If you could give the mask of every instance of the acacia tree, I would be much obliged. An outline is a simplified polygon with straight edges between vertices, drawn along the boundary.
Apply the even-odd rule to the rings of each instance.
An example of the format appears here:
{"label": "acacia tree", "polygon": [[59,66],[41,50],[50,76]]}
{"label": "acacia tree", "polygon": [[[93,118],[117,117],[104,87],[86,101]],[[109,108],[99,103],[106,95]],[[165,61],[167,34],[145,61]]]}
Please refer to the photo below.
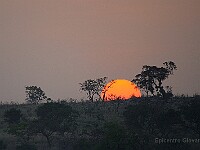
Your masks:
{"label": "acacia tree", "polygon": [[158,96],[159,95],[163,97],[164,98],[166,98],[168,94],[172,95],[171,91],[170,89],[170,93],[166,92],[163,86],[163,81],[167,79],[170,76],[168,75],[172,75],[174,70],[178,69],[177,68],[174,62],[170,61],[166,62],[164,62],[164,67],[150,66],[147,65],[143,66],[142,71],[142,72],[134,77],[136,78],[131,81],[135,83],[136,83],[138,87],[142,89],[146,92],[146,93],[148,97],[149,91],[154,96],[156,91]]}
{"label": "acacia tree", "polygon": [[[102,96],[103,102],[106,98],[106,93],[109,89],[109,88],[117,81],[113,80],[108,83],[110,84],[108,84],[104,87],[102,91],[103,97]],[[112,98],[112,95],[109,96],[111,96]],[[116,99],[117,99],[117,98],[116,97]],[[114,94],[113,97],[114,95],[115,96]]]}
{"label": "acacia tree", "polygon": [[29,127],[29,131],[37,135],[37,134],[41,134],[46,138],[49,145],[49,147],[51,147],[53,138],[53,136],[55,133],[59,133],[62,135],[64,135],[64,133],[69,132],[73,130],[75,126],[75,119],[78,115],[78,113],[77,112],[73,110],[71,106],[59,103],[55,103],[51,102],[49,103],[45,103],[41,106],[40,106],[36,109],[37,119],[31,121]]}
{"label": "acacia tree", "polygon": [[89,99],[89,100],[93,102],[94,100],[94,95],[96,95],[100,97],[100,93],[102,90],[102,89],[105,85],[107,77],[103,77],[103,78],[94,79],[90,79],[83,82],[84,83],[79,83],[81,88],[80,89],[81,91],[85,91],[86,92]]}
{"label": "acacia tree", "polygon": [[35,86],[27,86],[25,87],[26,91],[25,90],[26,94],[26,101],[33,104],[38,104],[40,101],[47,100],[50,98],[47,99],[47,96],[46,96],[44,91],[39,87]]}

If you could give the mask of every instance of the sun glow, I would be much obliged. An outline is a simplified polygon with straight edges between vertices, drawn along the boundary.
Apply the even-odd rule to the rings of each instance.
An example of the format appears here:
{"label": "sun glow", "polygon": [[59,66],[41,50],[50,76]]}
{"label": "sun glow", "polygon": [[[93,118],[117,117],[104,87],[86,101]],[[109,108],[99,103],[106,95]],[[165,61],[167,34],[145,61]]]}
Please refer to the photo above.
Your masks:
{"label": "sun glow", "polygon": [[133,83],[127,80],[121,79],[116,79],[118,80],[113,80],[106,85],[103,89],[101,94],[101,98],[105,101],[108,101],[117,99],[121,99],[125,100],[129,99],[133,97],[141,97],[141,93],[138,87]]}

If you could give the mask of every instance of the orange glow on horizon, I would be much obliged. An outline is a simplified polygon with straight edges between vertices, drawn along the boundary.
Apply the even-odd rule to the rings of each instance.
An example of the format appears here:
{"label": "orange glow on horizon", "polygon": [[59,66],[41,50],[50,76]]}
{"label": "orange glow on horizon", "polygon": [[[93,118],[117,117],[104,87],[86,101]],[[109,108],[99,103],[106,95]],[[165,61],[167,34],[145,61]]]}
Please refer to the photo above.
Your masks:
{"label": "orange glow on horizon", "polygon": [[115,100],[115,99],[119,98],[125,100],[129,99],[133,97],[141,97],[141,93],[139,89],[135,84],[130,81],[122,79],[116,79],[118,80],[113,80],[106,85],[103,89],[101,94],[101,98],[105,101]]}

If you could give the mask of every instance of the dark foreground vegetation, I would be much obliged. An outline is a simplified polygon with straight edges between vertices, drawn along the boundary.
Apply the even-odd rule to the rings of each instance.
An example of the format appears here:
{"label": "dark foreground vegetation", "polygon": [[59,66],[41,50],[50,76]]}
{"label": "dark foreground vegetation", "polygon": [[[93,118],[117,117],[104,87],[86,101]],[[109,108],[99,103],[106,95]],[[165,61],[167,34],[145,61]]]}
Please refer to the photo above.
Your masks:
{"label": "dark foreground vegetation", "polygon": [[2,104],[0,106],[0,149],[16,150],[37,150],[48,149],[55,150],[59,149],[62,150],[66,149],[73,150],[144,150],[153,149],[157,150],[180,149],[184,150],[191,149],[200,149],[200,96],[197,95],[192,97],[187,97],[183,96],[166,99],[153,97],[136,99],[132,99],[125,101],[119,100],[107,102],[98,101],[96,102],[85,101],[85,102],[66,101],[43,103],[45,104],[22,104],[18,105],[14,104],[10,105]]}

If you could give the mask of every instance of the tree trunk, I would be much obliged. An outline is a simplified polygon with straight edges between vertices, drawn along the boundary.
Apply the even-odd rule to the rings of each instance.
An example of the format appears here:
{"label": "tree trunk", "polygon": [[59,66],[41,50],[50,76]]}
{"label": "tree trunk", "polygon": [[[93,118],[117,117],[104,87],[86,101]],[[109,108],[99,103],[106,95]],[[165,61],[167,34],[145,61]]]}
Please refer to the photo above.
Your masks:
{"label": "tree trunk", "polygon": [[91,90],[90,92],[89,90],[88,95],[89,100],[93,102],[93,97],[92,99]]}
{"label": "tree trunk", "polygon": [[147,89],[146,94],[148,98],[149,96],[149,94],[147,93],[149,93]]}
{"label": "tree trunk", "polygon": [[50,148],[51,148],[52,145],[51,144],[50,138],[47,136],[46,139],[47,137],[47,141]]}
{"label": "tree trunk", "polygon": [[163,98],[167,97],[166,96],[166,93],[162,85],[162,81],[161,80],[157,80],[159,81],[159,86],[158,86],[160,94],[161,93]]}
{"label": "tree trunk", "polygon": [[93,100],[94,95],[91,96],[91,101],[94,102],[94,98]]}
{"label": "tree trunk", "polygon": [[45,136],[49,146],[50,149],[52,145],[51,144],[50,136],[45,134],[42,134]]}
{"label": "tree trunk", "polygon": [[166,96],[166,93],[162,85],[160,88],[160,93],[161,93],[163,98],[167,97]]}

